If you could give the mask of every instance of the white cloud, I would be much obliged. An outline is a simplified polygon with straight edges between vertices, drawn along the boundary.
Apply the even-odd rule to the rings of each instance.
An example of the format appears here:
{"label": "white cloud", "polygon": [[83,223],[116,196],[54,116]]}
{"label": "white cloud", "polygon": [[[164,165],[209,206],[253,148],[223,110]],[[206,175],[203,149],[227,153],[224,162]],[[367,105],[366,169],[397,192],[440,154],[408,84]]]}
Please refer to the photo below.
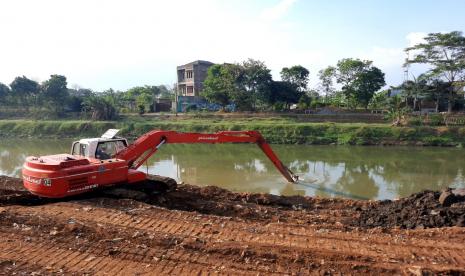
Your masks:
{"label": "white cloud", "polygon": [[409,47],[425,42],[424,38],[425,38],[427,34],[423,32],[412,32],[407,34],[405,38],[407,42],[407,47],[392,48],[382,47],[376,46],[371,48],[369,52],[362,54],[360,54],[361,58],[370,60],[374,61],[375,65],[382,67],[398,67],[402,65],[407,55],[405,52],[405,48]]}
{"label": "white cloud", "polygon": [[411,47],[421,43],[425,43],[425,39],[424,39],[427,35],[427,33],[423,32],[410,32],[406,37],[406,38],[408,42],[408,47]]}
{"label": "white cloud", "polygon": [[[401,82],[403,80],[405,68],[402,67],[407,57],[405,50],[405,48],[410,47],[426,41],[424,39],[427,35],[427,33],[421,32],[410,32],[405,37],[406,43],[405,47],[392,48],[375,46],[371,48],[368,52],[363,53],[359,53],[359,57],[362,59],[372,60],[374,65],[378,67],[386,73],[386,80],[389,85],[394,85]],[[412,75],[417,75],[426,70],[424,66],[417,66],[414,68],[410,67],[409,78]]]}
{"label": "white cloud", "polygon": [[276,20],[281,18],[285,16],[293,5],[294,5],[297,0],[280,0],[277,4],[262,11],[260,17],[265,20]]}
{"label": "white cloud", "polygon": [[380,67],[396,67],[402,64],[405,59],[406,55],[402,48],[391,48],[377,47],[373,47],[370,52],[361,55],[361,58],[374,61],[374,65]]}

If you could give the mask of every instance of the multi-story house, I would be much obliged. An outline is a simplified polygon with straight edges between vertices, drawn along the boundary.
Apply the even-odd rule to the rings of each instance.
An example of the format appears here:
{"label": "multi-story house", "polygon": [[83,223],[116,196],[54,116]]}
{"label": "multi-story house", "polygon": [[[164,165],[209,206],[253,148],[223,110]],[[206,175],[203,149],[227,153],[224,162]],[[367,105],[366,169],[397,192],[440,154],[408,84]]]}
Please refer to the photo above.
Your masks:
{"label": "multi-story house", "polygon": [[181,66],[177,66],[177,80],[178,96],[199,96],[203,88],[203,83],[207,75],[207,71],[209,67],[213,65],[214,63],[208,61],[198,60]]}

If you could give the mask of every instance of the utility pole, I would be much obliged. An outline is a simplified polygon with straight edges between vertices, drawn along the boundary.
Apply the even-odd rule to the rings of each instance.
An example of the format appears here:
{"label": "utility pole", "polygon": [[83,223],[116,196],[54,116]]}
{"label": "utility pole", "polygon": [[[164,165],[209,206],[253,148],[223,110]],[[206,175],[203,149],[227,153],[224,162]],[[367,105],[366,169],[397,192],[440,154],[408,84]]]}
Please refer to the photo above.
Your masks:
{"label": "utility pole", "polygon": [[404,83],[408,81],[409,79],[409,70],[410,64],[408,63],[409,57],[409,51],[407,51],[406,54],[407,55],[406,60],[404,67],[405,68],[404,71]]}
{"label": "utility pole", "polygon": [[178,114],[178,83],[176,83],[174,88],[175,96],[175,115],[176,117],[178,116],[177,112]]}

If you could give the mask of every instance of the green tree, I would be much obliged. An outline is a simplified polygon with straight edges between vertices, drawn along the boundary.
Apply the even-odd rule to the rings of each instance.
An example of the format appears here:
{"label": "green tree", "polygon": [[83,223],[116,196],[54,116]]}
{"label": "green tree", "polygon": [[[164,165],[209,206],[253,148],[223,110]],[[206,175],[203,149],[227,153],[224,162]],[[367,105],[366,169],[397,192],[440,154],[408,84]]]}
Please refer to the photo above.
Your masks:
{"label": "green tree", "polygon": [[76,88],[72,89],[68,89],[68,92],[69,96],[68,96],[65,104],[68,110],[72,112],[81,112],[84,99],[92,95],[93,94],[92,90],[88,89],[79,88],[79,87],[75,85]]}
{"label": "green tree", "polygon": [[229,70],[230,65],[221,65],[217,64],[212,66],[208,69],[207,76],[204,82],[204,88],[201,95],[206,98],[210,102],[219,104],[223,108],[231,102],[233,92],[236,90],[236,79],[231,70]]}
{"label": "green tree", "polygon": [[271,106],[277,103],[281,103],[284,109],[288,110],[291,104],[297,103],[304,92],[299,92],[297,86],[289,82],[285,81],[274,81],[270,83],[268,89],[262,91],[260,99]]}
{"label": "green tree", "polygon": [[65,76],[59,75],[51,75],[49,80],[44,81],[41,86],[42,96],[45,100],[53,109],[57,113],[64,111],[64,104],[66,101],[69,94],[67,86],[67,81]]}
{"label": "green tree", "polygon": [[172,87],[165,85],[159,85],[158,88],[160,92],[159,97],[165,99],[170,99],[174,100],[174,96],[175,94],[174,90],[176,86],[177,85],[170,86]]}
{"label": "green tree", "polygon": [[337,68],[330,66],[326,68],[319,71],[318,76],[320,80],[320,84],[321,90],[325,96],[325,98],[332,95],[335,91],[334,86],[333,88],[336,69]]}
{"label": "green tree", "polygon": [[153,86],[146,85],[145,88],[146,89],[148,93],[146,93],[150,95],[154,98],[158,98],[162,93],[162,88],[161,90],[160,86]]}
{"label": "green tree", "polygon": [[20,77],[16,77],[10,85],[12,95],[13,99],[17,101],[24,109],[29,110],[29,98],[38,94],[40,86],[36,81],[31,80],[24,76]]}
{"label": "green tree", "polygon": [[91,120],[112,120],[118,118],[118,111],[112,100],[110,96],[98,95],[94,94],[85,98],[83,102],[83,112],[87,113],[91,112]]}
{"label": "green tree", "polygon": [[[272,77],[270,71],[266,66],[264,62],[257,60],[249,59],[243,62],[241,67],[236,68],[234,69],[239,69],[237,81],[239,88],[238,96],[235,98],[241,99],[241,102],[245,100],[250,101],[251,108],[254,109],[256,108],[257,100],[260,93],[269,88],[269,86],[272,81]],[[247,92],[248,96],[243,96],[243,91]]]}
{"label": "green tree", "polygon": [[128,89],[125,93],[122,93],[121,97],[121,101],[126,103],[126,107],[132,110],[137,107],[138,112],[142,114],[149,111],[153,109],[153,103],[154,99],[160,97],[164,91],[158,86],[152,86],[147,85],[143,86],[139,86]]}
{"label": "green tree", "polygon": [[427,89],[427,75],[423,74],[417,77],[413,76],[413,80],[408,80],[403,83],[400,88],[403,90],[403,93],[406,98],[411,98],[413,99],[413,103],[412,110],[416,112],[418,105],[418,103],[424,93]]}
{"label": "green tree", "polygon": [[284,67],[281,72],[281,76],[282,80],[290,83],[294,84],[297,88],[301,92],[306,90],[309,78],[309,74],[310,72],[304,67],[300,65],[296,65],[289,68],[288,67]]}
{"label": "green tree", "polygon": [[342,85],[342,90],[348,101],[349,107],[354,108],[361,104],[367,109],[369,103],[375,92],[385,85],[384,74],[381,70],[373,66],[371,61],[364,61],[357,59],[346,58],[348,59],[343,59],[338,62],[335,73],[337,82]]}
{"label": "green tree", "polygon": [[136,105],[138,109],[139,114],[143,114],[150,110],[150,106],[153,104],[153,100],[154,100],[152,95],[146,93],[142,93],[136,97]]}
{"label": "green tree", "polygon": [[439,78],[428,78],[427,81],[426,89],[422,91],[422,94],[425,99],[427,99],[431,100],[435,102],[435,111],[439,113],[439,106],[441,101],[447,98],[447,94],[448,94],[451,88],[451,83],[443,80]]}
{"label": "green tree", "polygon": [[2,83],[0,83],[0,103],[5,103],[8,95],[10,94],[10,88],[6,85]]}
{"label": "green tree", "polygon": [[457,92],[461,90],[465,84],[465,38],[459,30],[447,33],[431,33],[425,38],[425,42],[405,49],[408,52],[412,52],[413,54],[412,58],[407,59],[405,65],[412,64],[427,64],[432,67],[428,72],[430,75],[442,78],[446,81],[451,83],[448,93],[448,112],[452,112],[452,107],[457,97]]}
{"label": "green tree", "polygon": [[248,92],[242,89],[236,89],[232,95],[232,101],[235,105],[238,111],[249,111],[255,109],[254,102],[256,102],[256,100],[255,96]]}
{"label": "green tree", "polygon": [[346,97],[342,91],[337,91],[333,93],[333,94],[329,99],[329,104],[333,106],[340,107],[346,107],[347,103],[347,101]]}
{"label": "green tree", "polygon": [[388,111],[388,116],[391,120],[392,121],[392,125],[397,126],[403,125],[405,122],[405,116],[407,112],[407,108],[403,105],[404,101],[400,95],[396,95],[389,98],[388,101],[389,110]]}
{"label": "green tree", "polygon": [[307,93],[303,93],[301,97],[299,99],[298,103],[298,107],[300,110],[304,110],[309,108],[311,107],[312,99]]}
{"label": "green tree", "polygon": [[384,74],[379,68],[375,67],[370,67],[360,74],[353,83],[355,92],[355,98],[358,104],[360,104],[367,109],[370,101],[374,95],[375,92],[382,88],[385,84]]}
{"label": "green tree", "polygon": [[[208,74],[204,84],[205,88],[201,95],[205,97],[210,101],[219,104],[224,107],[227,104],[231,102],[235,104],[237,109],[243,111],[248,110],[252,110],[259,93],[264,90],[265,86],[255,85],[246,74],[243,66],[239,64],[225,64],[221,65],[215,65],[209,68]],[[261,88],[259,89],[252,89],[252,86]],[[250,68],[249,73],[254,72]],[[251,82],[248,84],[249,79]]]}
{"label": "green tree", "polygon": [[375,93],[370,102],[369,107],[372,109],[383,109],[388,108],[388,104],[389,104],[388,100],[388,96],[389,90],[384,90],[377,93]]}

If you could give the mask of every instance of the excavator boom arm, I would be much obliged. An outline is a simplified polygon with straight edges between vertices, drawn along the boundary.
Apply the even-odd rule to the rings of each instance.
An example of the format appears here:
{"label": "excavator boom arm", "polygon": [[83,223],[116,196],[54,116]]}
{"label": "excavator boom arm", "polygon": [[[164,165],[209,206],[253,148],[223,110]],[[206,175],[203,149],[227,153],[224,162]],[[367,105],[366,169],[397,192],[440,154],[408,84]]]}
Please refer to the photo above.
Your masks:
{"label": "excavator boom arm", "polygon": [[118,153],[116,157],[127,161],[129,166],[135,169],[139,167],[151,156],[157,151],[159,147],[165,143],[173,144],[180,143],[201,143],[205,144],[226,143],[256,143],[275,166],[288,181],[293,183],[297,181],[298,177],[291,172],[279,159],[258,131],[223,131],[211,134],[195,133],[185,133],[173,131],[162,131],[156,130],[147,133],[140,137],[132,144],[122,151]]}

